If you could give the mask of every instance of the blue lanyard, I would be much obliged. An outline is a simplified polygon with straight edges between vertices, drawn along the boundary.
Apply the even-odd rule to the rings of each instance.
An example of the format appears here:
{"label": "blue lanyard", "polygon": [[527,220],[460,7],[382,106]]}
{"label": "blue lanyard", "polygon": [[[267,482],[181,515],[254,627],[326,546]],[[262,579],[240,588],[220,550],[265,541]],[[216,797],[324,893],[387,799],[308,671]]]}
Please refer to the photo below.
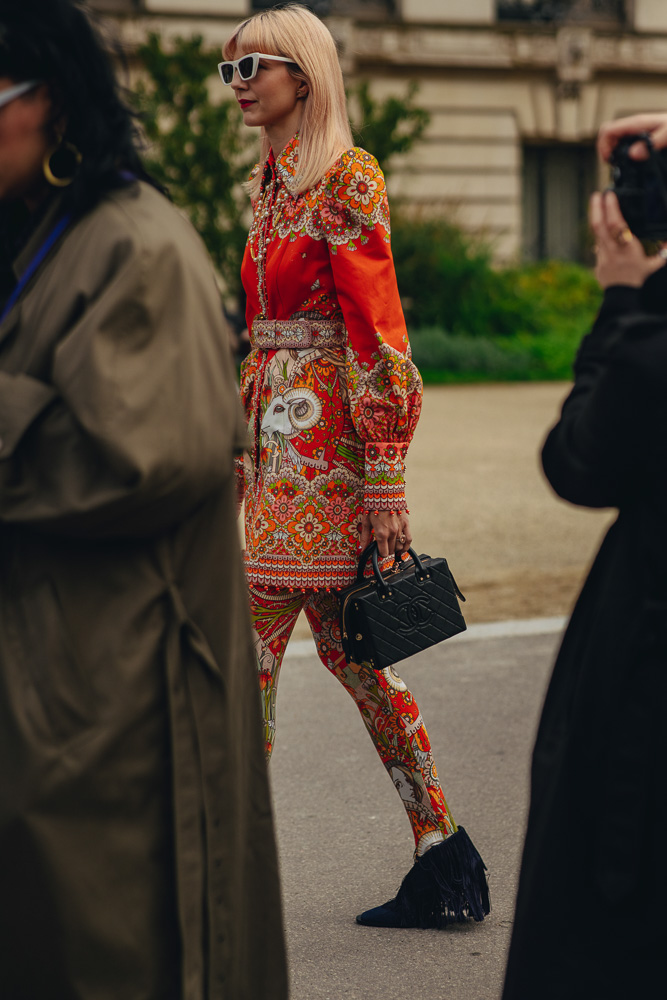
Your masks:
{"label": "blue lanyard", "polygon": [[7,302],[0,318],[0,324],[4,321],[18,300],[25,287],[56,242],[65,231],[71,220],[70,214],[64,216],[58,221],[21,276]]}

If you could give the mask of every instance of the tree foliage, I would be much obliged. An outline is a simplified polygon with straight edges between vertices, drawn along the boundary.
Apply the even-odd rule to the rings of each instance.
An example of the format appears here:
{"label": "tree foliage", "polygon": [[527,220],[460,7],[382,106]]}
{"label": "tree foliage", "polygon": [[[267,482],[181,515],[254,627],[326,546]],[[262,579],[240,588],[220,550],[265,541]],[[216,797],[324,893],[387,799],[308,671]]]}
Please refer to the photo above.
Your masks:
{"label": "tree foliage", "polygon": [[236,297],[240,289],[240,267],[247,234],[247,196],[241,188],[254,162],[253,137],[243,125],[236,104],[228,100],[214,103],[210,98],[208,84],[220,56],[216,52],[205,50],[201,36],[176,40],[168,53],[158,35],[152,33],[138,53],[147,76],[137,87],[147,137],[150,144],[145,160],[149,170],[167,188],[175,203],[185,209],[206,245],[230,295]]}
{"label": "tree foliage", "polygon": [[393,157],[397,154],[408,152],[423,135],[430,121],[430,115],[426,110],[416,105],[415,100],[419,88],[415,80],[409,83],[404,97],[392,96],[380,101],[372,96],[369,81],[364,80],[351,90],[350,95],[356,103],[359,110],[359,121],[352,125],[354,141],[370,152],[377,158],[386,176],[391,170]]}
{"label": "tree foliage", "polygon": [[[248,228],[248,197],[242,187],[256,158],[256,134],[244,127],[235,102],[229,100],[211,101],[209,88],[220,53],[206,48],[200,36],[174,39],[167,49],[158,34],[151,34],[137,52],[145,73],[136,88],[149,146],[145,159],[147,167],[168,190],[175,203],[184,209],[201,235],[224,282],[230,299],[238,299],[241,288],[240,269]],[[358,122],[353,128],[355,139],[377,157],[386,174],[390,169],[393,155],[408,151],[422,135],[429,121],[428,113],[414,104],[418,85],[410,84],[404,98],[373,99],[368,82],[362,81],[350,92],[359,110]]]}

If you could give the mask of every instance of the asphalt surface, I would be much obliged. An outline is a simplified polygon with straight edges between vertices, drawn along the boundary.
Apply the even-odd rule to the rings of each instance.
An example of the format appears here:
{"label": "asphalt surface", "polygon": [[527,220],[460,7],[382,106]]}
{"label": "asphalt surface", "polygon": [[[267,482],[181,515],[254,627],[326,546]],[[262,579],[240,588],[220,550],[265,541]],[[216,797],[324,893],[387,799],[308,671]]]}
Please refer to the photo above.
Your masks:
{"label": "asphalt surface", "polygon": [[465,611],[471,630],[399,666],[415,696],[425,717],[445,795],[458,823],[466,828],[488,866],[493,911],[484,922],[437,931],[369,929],[355,925],[354,915],[393,896],[412,862],[412,838],[405,812],[346,693],[318,662],[305,620],[299,620],[283,666],[277,702],[277,742],[271,767],[282,868],[285,913],[294,1000],[499,1000],[510,933],[527,806],[530,756],[542,700],[562,628],[613,512],[583,510],[557,500],[539,469],[538,450],[569,388],[568,384],[428,387],[423,412],[408,457],[408,495],[415,544],[420,551],[446,555],[468,600]]}
{"label": "asphalt surface", "polygon": [[496,1000],[500,996],[506,952],[509,941],[528,796],[530,755],[541,704],[560,636],[560,621],[552,620],[542,624],[481,626],[400,664],[400,672],[414,694],[425,717],[445,795],[458,824],[466,828],[488,866],[493,911],[482,924],[461,925],[442,931],[367,929],[355,924],[354,915],[393,896],[412,861],[412,838],[405,812],[347,694],[319,663],[308,643],[293,643],[283,665],[277,704],[277,740],[271,770],[282,870],[284,900],[293,1000],[451,1000]]}

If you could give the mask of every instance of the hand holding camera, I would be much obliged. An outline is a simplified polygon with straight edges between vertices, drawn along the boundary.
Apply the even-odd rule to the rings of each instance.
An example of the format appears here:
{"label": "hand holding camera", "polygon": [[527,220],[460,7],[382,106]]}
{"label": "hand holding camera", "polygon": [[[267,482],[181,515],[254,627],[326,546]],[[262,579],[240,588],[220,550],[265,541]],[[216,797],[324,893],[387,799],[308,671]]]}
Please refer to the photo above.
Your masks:
{"label": "hand holding camera", "polygon": [[667,145],[667,115],[639,115],[603,125],[599,133],[598,148],[601,157],[611,163],[612,189],[602,194],[594,194],[590,204],[590,222],[596,241],[596,275],[603,289],[616,284],[640,287],[651,274],[664,266],[665,260],[661,252],[656,256],[647,256],[641,241],[663,242],[667,240],[667,150],[662,151]]}
{"label": "hand holding camera", "polygon": [[641,241],[631,232],[621,211],[618,198],[613,191],[597,192],[591,197],[589,215],[590,223],[596,242],[596,263],[595,274],[602,288],[618,285],[641,287],[649,276],[665,264],[665,260],[659,256],[647,257]]}
{"label": "hand holding camera", "polygon": [[[630,136],[638,136],[645,133],[649,135],[654,148],[658,151],[667,147],[667,113],[648,113],[635,115],[604,123],[599,130],[597,146],[600,157],[603,161],[608,162],[613,151],[621,139]],[[630,146],[629,154],[632,159],[640,161],[648,159],[648,154],[645,143],[637,141]]]}

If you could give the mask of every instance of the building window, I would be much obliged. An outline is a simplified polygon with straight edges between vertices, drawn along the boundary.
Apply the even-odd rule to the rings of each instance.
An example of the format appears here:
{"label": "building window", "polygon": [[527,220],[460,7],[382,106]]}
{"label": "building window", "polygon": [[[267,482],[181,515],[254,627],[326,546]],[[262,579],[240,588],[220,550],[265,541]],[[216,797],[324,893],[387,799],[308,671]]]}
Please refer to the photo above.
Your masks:
{"label": "building window", "polygon": [[574,22],[619,24],[626,21],[627,0],[497,0],[497,18],[502,21]]}
{"label": "building window", "polygon": [[525,259],[534,260],[553,258],[587,262],[590,256],[590,242],[587,219],[589,196],[596,189],[597,169],[595,150],[592,145],[527,145],[523,148],[523,251]]}

